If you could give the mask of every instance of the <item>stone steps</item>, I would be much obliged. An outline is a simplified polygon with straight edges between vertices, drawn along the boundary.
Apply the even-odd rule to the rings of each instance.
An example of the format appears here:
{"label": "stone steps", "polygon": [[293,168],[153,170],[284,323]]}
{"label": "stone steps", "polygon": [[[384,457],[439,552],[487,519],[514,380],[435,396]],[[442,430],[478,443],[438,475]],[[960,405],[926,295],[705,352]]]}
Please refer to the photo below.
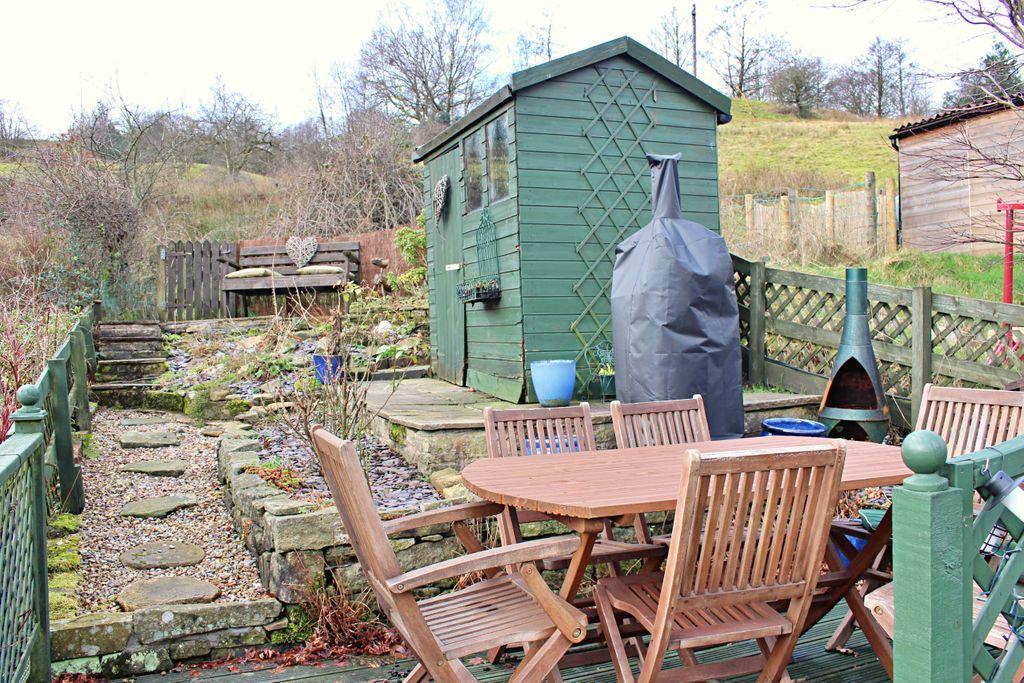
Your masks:
{"label": "stone steps", "polygon": [[145,394],[154,389],[156,379],[169,369],[163,342],[163,331],[158,321],[132,321],[128,322],[105,322],[100,324],[97,333],[97,354],[99,358],[96,374],[96,382],[91,386],[98,404],[108,406],[131,405],[136,401],[141,401]]}
{"label": "stone steps", "polygon": [[154,378],[162,374],[168,370],[167,358],[163,356],[150,356],[148,357],[132,357],[120,359],[106,359],[98,361],[96,377],[99,382],[108,382]]}

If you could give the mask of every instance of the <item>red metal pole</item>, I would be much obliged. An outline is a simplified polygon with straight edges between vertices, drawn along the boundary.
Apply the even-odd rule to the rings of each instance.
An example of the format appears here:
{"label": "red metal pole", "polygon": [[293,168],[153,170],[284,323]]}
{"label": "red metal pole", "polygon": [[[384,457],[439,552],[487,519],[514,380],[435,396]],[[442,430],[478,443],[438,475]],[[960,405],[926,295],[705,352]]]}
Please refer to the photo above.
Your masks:
{"label": "red metal pole", "polygon": [[1008,208],[1006,212],[1005,223],[1004,262],[1003,303],[1013,303],[1013,289],[1014,251],[1013,242],[1014,220],[1014,211]]}

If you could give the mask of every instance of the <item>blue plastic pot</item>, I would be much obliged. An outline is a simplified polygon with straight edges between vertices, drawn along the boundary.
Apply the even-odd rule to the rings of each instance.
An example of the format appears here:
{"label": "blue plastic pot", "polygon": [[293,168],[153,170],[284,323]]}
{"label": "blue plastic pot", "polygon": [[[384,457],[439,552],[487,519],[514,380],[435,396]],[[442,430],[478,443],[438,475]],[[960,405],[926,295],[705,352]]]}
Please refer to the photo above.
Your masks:
{"label": "blue plastic pot", "polygon": [[[867,540],[862,538],[850,535],[845,535],[846,538],[858,553],[863,549],[867,542]],[[839,549],[838,554],[842,568],[848,568],[853,558],[847,558],[845,554]]]}
{"label": "blue plastic pot", "polygon": [[560,439],[556,438],[553,443],[551,439],[546,439],[542,440],[538,438],[532,440],[528,439],[524,439],[524,455],[547,454],[555,454],[576,453],[581,451],[580,445],[577,437],[572,435],[571,440],[568,436],[564,436]]}
{"label": "blue plastic pot", "polygon": [[576,380],[576,360],[548,360],[532,362],[530,366],[533,386],[539,402],[542,406],[549,407],[567,406],[571,400]]}
{"label": "blue plastic pot", "polygon": [[344,356],[332,356],[317,354],[313,354],[313,361],[317,379],[320,384],[329,384],[334,379],[344,374]]}
{"label": "blue plastic pot", "polygon": [[827,430],[826,426],[818,422],[804,419],[779,417],[780,418],[769,418],[762,421],[762,427],[761,436],[783,435],[788,436],[821,437],[825,437]]}

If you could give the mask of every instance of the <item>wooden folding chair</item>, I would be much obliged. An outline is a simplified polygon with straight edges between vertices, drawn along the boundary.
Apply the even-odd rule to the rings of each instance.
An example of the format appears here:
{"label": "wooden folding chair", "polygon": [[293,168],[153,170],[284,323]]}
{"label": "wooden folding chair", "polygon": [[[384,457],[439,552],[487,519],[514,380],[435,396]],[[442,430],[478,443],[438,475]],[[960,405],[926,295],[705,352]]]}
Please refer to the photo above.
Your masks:
{"label": "wooden folding chair", "polygon": [[[607,636],[619,681],[634,682],[619,626],[620,616],[629,616],[652,635],[637,681],[642,683],[672,681],[701,681],[761,671],[758,682],[779,681],[785,672],[808,611],[824,553],[824,548],[845,458],[845,447],[827,442],[819,446],[762,450],[703,458],[692,448],[685,453],[672,538],[664,573],[600,579],[595,595],[603,630]],[[693,649],[755,639],[762,654],[741,659],[697,664]],[[683,666],[667,672],[661,669],[669,647],[678,650]],[[787,602],[781,614],[771,605]]]}
{"label": "wooden folding chair", "polygon": [[[534,683],[549,676],[558,681],[557,663],[571,645],[587,635],[586,616],[550,590],[532,562],[574,551],[580,541],[572,535],[488,549],[404,572],[388,540],[388,534],[435,524],[454,523],[498,514],[502,507],[491,503],[474,503],[436,510],[382,523],[373,502],[369,488],[353,444],[339,439],[321,427],[313,429],[314,443],[324,474],[360,564],[380,606],[420,662],[404,680],[408,683],[432,679],[440,683],[463,683],[476,680],[458,658],[512,644],[523,644],[526,654],[509,681]],[[460,590],[419,601],[413,597],[412,590],[443,580],[490,570],[491,577]],[[511,565],[522,565],[519,570],[504,572],[499,569]]]}
{"label": "wooden folding chair", "polygon": [[[484,408],[484,422],[489,457],[526,457],[537,454],[571,453],[597,450],[589,404],[584,402],[575,407],[497,410]],[[602,537],[596,541],[591,556],[590,565],[609,564],[613,573],[619,573],[618,562],[640,560],[656,565],[665,554],[665,549],[642,538],[636,543],[616,541],[613,537],[612,526],[608,523]],[[508,509],[499,517],[499,532],[503,544],[522,542],[520,525],[524,523],[547,520],[548,516],[530,511],[519,511]],[[572,560],[571,554],[563,557],[543,560],[542,567],[546,570],[566,569]]]}
{"label": "wooden folding chair", "polygon": [[[688,399],[633,403],[624,404],[617,400],[611,402],[610,407],[617,447],[621,449],[669,445],[678,445],[711,440],[710,430],[702,397],[698,394]],[[670,535],[651,536],[645,515],[640,514],[635,517],[635,525],[638,541],[645,543],[668,544]]]}

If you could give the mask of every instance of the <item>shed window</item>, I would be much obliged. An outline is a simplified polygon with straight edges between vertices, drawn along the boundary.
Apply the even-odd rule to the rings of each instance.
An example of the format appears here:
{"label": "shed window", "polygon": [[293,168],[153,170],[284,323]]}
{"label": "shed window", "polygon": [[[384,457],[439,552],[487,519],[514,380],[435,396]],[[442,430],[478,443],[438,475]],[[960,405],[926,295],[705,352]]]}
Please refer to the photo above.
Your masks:
{"label": "shed window", "polygon": [[484,130],[478,130],[466,138],[463,155],[464,167],[464,181],[467,213],[481,208],[483,203],[484,143]]}
{"label": "shed window", "polygon": [[486,127],[487,149],[487,171],[489,186],[489,202],[493,203],[509,196],[509,161],[508,138],[508,114],[503,114],[491,122]]}

